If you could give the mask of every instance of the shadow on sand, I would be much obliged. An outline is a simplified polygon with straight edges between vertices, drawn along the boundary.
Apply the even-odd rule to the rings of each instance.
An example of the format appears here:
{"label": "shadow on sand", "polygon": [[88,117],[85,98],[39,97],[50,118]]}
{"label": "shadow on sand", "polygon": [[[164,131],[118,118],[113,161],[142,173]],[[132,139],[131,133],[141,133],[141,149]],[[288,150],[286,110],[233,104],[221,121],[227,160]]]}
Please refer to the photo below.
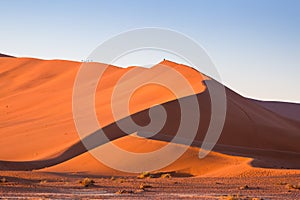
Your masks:
{"label": "shadow on sand", "polygon": [[[222,133],[213,151],[232,155],[249,157],[254,159],[251,164],[256,167],[277,168],[285,168],[300,169],[300,126],[299,122],[287,118],[269,110],[252,101],[241,96],[226,88],[227,108],[226,119]],[[64,162],[106,143],[107,141],[104,136],[111,141],[128,135],[118,127],[117,123],[113,123],[91,134],[82,140],[74,144],[67,149],[51,158],[42,160],[18,162],[14,161],[0,161],[0,170],[30,170],[39,169],[52,166]],[[167,114],[166,122],[161,130],[149,139],[165,141],[170,142],[178,130],[181,118],[180,106],[179,101],[189,104],[192,98],[197,98],[201,116],[199,121],[197,134],[195,138],[185,138],[181,141],[176,140],[176,143],[186,144],[186,140],[193,140],[192,146],[200,147],[209,125],[211,118],[211,103],[209,91],[205,91],[196,95],[189,96],[161,104],[164,108]],[[122,119],[117,122],[128,125],[127,129],[132,133],[141,132],[136,126],[132,126],[130,122],[130,117],[137,125],[144,126],[150,123],[149,112],[149,108]]]}

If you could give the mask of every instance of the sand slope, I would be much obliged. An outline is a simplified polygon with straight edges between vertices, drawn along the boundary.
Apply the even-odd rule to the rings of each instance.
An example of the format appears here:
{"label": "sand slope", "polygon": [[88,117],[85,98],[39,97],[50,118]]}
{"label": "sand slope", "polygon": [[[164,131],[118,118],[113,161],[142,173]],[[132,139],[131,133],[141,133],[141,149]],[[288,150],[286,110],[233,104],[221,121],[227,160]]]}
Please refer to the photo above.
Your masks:
{"label": "sand slope", "polygon": [[299,104],[293,103],[283,102],[265,101],[251,100],[266,108],[269,110],[274,112],[287,118],[292,119],[299,121],[300,121],[300,108]]}
{"label": "sand slope", "polygon": [[[205,134],[211,115],[209,94],[205,85],[207,81],[214,81],[191,68],[168,61],[149,69],[134,67],[124,69],[113,66],[109,66],[100,80],[96,93],[96,110],[98,119],[106,134],[113,139],[115,144],[130,151],[147,152],[164,146],[173,136],[176,131],[179,118],[178,112],[179,106],[176,99],[180,98],[189,102],[189,95],[196,93],[202,115],[197,135],[193,145],[179,160],[162,170],[167,171],[177,171],[200,175],[208,174],[223,175],[235,169],[236,173],[244,173],[244,169],[251,170],[253,166],[260,168],[291,168],[298,169],[300,165],[300,126],[294,115],[290,118],[285,117],[291,111],[282,104],[280,112],[267,108],[252,100],[246,99],[227,88],[227,114],[224,129],[216,147],[208,157],[202,160],[198,159],[198,149]],[[0,169],[11,170],[22,170],[40,169],[48,171],[58,171],[98,173],[103,174],[123,174],[100,163],[89,154],[79,140],[72,117],[72,90],[75,78],[80,66],[78,62],[55,60],[50,61],[28,58],[11,58],[1,57],[0,62],[0,134],[1,138],[0,143]],[[175,85],[177,96],[168,88],[154,84],[144,85],[134,92],[129,103],[130,113],[137,123],[144,124],[149,122],[148,109],[160,103],[167,110],[168,116],[167,122],[162,130],[151,139],[144,139],[125,135],[115,124],[115,120],[126,120],[128,113],[123,113],[120,118],[114,119],[111,108],[111,99],[115,85],[126,73],[125,80],[119,85],[125,96],[129,94],[130,88],[134,87],[136,83],[145,83],[149,81],[158,82],[165,79]],[[180,82],[181,77],[174,74],[174,70],[183,76],[192,87],[188,88]],[[123,105],[124,98],[117,98],[115,105]],[[91,63],[96,67],[105,67],[105,65],[97,63]],[[99,144],[98,149],[105,149],[105,145]],[[163,66],[169,66],[171,71]],[[133,129],[132,133],[138,131]],[[296,103],[295,107],[300,108]]]}

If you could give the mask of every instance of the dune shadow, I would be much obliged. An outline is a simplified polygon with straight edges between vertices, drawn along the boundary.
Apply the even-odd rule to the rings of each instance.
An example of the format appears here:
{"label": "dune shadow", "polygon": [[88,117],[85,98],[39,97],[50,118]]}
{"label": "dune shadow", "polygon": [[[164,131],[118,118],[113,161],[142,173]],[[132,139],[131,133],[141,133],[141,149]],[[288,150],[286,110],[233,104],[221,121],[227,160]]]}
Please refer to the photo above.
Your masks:
{"label": "dune shadow", "polygon": [[[224,153],[229,155],[250,157],[254,159],[251,165],[256,167],[300,169],[300,150],[299,144],[300,138],[300,127],[299,123],[265,109],[258,105],[226,88],[227,108],[226,118],[222,133],[213,151]],[[162,128],[154,135],[148,138],[167,142],[171,141],[180,144],[191,144],[193,146],[200,147],[205,136],[211,120],[211,101],[209,92],[207,89],[201,93],[185,97],[164,103],[160,105],[165,109],[167,118]],[[109,142],[128,135],[127,132],[140,134],[145,131],[149,132],[149,129],[144,130],[140,127],[146,127],[151,121],[149,114],[149,108],[141,111],[102,128],[74,144],[64,151],[49,159],[30,161],[0,161],[0,170],[33,170],[53,166],[64,162]],[[198,129],[195,138],[185,138],[173,140],[179,128],[181,121],[181,104],[192,105],[189,109],[194,109],[192,102],[196,97],[200,112],[200,118],[197,122]],[[118,124],[126,126],[126,133],[118,125]],[[138,126],[132,124],[130,120],[133,120]],[[273,126],[273,121],[278,122]],[[265,122],[261,123],[262,118]],[[208,82],[214,80],[204,81]]]}

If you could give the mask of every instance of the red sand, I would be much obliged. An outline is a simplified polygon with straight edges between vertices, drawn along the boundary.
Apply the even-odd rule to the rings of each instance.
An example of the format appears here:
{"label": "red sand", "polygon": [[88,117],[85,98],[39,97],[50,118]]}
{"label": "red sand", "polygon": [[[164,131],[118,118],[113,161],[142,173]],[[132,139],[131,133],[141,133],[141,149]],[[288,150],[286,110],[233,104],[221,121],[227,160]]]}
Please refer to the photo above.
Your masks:
{"label": "red sand", "polygon": [[[51,172],[83,172],[91,174],[110,175],[128,175],[103,165],[87,152],[72,155],[60,162],[46,162],[48,158],[53,158],[73,146],[79,139],[72,117],[72,91],[75,78],[81,63],[77,62],[57,60],[43,60],[28,58],[14,58],[0,57],[0,132],[1,136],[0,145],[0,170],[6,170],[34,169]],[[226,87],[228,111],[224,129],[216,147],[205,159],[198,159],[199,143],[203,138],[203,132],[209,120],[209,103],[206,88],[202,81],[214,81],[189,67],[168,61],[161,62],[184,76],[192,86],[193,92],[197,93],[203,108],[203,126],[196,137],[194,147],[189,147],[187,152],[175,162],[161,170],[181,172],[200,176],[214,177],[261,176],[293,174],[299,174],[300,162],[300,126],[299,121],[287,118],[235,93]],[[135,81],[147,82],[158,78],[169,79],[175,83],[180,83],[176,76],[172,77],[166,69],[158,65],[148,69],[134,67],[122,69],[111,65],[101,79],[96,94],[96,109],[98,119],[103,127],[114,122],[110,104],[113,88],[120,77],[132,69],[137,70],[139,74],[129,77],[123,91],[128,91]],[[168,88],[153,84],[149,84],[140,88],[135,92],[130,100],[130,113],[133,114],[143,111],[137,116],[138,120],[143,120],[144,110],[158,104],[168,107],[171,111],[176,108],[176,104],[173,100],[193,94],[184,85],[178,84],[176,87],[182,96],[177,97]],[[114,143],[127,150],[137,152],[149,152],[166,145],[166,141],[160,141],[160,137],[150,139],[138,138],[134,136],[127,136],[115,140]],[[42,161],[32,167],[32,163],[22,161]],[[96,148],[105,151],[105,145]],[[173,132],[163,133],[172,137]],[[175,127],[169,126],[166,130],[171,130]],[[98,63],[99,68],[104,65]],[[179,149],[181,144],[172,144],[177,145]]]}

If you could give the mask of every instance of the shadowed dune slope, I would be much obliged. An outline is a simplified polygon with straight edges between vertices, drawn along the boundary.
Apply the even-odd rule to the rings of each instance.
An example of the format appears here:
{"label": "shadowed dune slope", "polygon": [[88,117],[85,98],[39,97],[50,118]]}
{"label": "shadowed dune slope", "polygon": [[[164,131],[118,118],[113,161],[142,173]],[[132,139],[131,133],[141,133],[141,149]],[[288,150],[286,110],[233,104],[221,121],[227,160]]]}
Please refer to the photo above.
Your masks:
{"label": "shadowed dune slope", "polygon": [[267,109],[285,117],[299,121],[300,121],[300,108],[299,104],[295,103],[281,102],[269,101],[265,101],[251,100],[258,104]]}
{"label": "shadowed dune slope", "polygon": [[[172,140],[178,129],[180,122],[180,109],[179,102],[189,103],[195,96],[200,105],[201,117],[197,134],[193,141],[193,147],[189,147],[187,152],[178,160],[162,170],[173,171],[180,171],[198,175],[216,172],[223,169],[227,170],[254,166],[268,168],[290,168],[299,169],[300,165],[300,126],[298,121],[286,117],[287,111],[283,114],[267,108],[252,100],[247,99],[226,88],[227,102],[227,112],[224,128],[220,138],[212,153],[206,158],[201,160],[197,157],[199,148],[207,130],[211,117],[211,101],[206,85],[215,81],[189,67],[168,61],[164,61],[150,69],[136,67],[124,68],[109,66],[99,81],[95,97],[96,112],[101,129],[91,129],[90,134],[85,136],[84,141],[96,141],[87,149],[105,151],[105,142],[98,140],[99,132],[104,131],[105,135],[117,145],[125,149],[136,152],[148,152],[162,147]],[[120,173],[100,163],[88,153],[77,134],[72,115],[72,91],[75,78],[81,63],[69,61],[55,60],[50,61],[28,58],[17,58],[13,59],[2,57],[0,61],[0,133],[1,137],[0,144],[4,148],[0,148],[0,170],[22,170],[43,169],[49,171],[78,171],[105,174],[120,174]],[[155,135],[148,139],[133,136],[129,136],[118,127],[115,121],[126,123],[131,117],[138,125],[147,125],[150,121],[148,108],[156,108],[158,104],[165,108],[168,117],[162,129]],[[112,97],[116,91],[121,95],[113,99],[115,107],[120,110],[120,116],[114,119],[111,105]],[[131,132],[141,136],[143,131],[134,127],[129,126]],[[159,85],[162,80],[173,85],[175,90]],[[142,86],[132,93],[130,99],[124,98],[130,94],[130,89],[136,87],[136,83]],[[90,67],[103,68],[108,66],[98,63],[89,63]],[[180,147],[188,138],[184,138],[171,145]],[[123,111],[124,102],[129,104],[129,112]],[[81,87],[89,87],[89,82]],[[188,81],[182,83],[182,78]],[[116,89],[116,84],[121,90]],[[85,106],[83,102],[83,111]]]}

